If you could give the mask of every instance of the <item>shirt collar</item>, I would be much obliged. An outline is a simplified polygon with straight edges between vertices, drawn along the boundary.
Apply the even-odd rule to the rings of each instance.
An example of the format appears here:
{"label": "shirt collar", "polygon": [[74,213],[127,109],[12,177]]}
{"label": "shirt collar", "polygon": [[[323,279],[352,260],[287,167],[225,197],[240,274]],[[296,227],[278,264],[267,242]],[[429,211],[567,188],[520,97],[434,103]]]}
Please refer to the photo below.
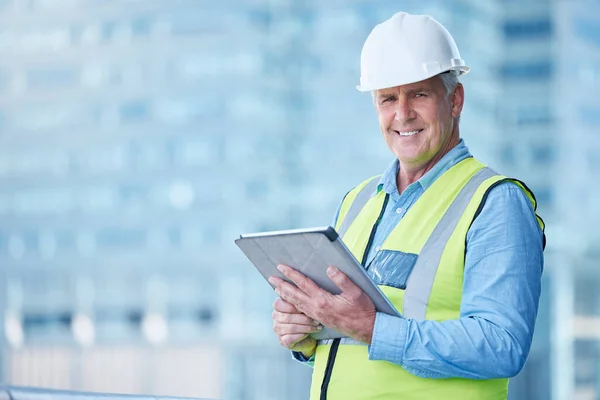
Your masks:
{"label": "shirt collar", "polygon": [[[427,190],[442,174],[462,160],[472,156],[463,139],[461,139],[457,145],[446,154],[422,177],[415,183],[419,184],[423,190]],[[396,178],[400,167],[398,159],[395,159],[385,171],[381,177],[378,185],[377,192],[382,190],[391,195],[398,194],[398,190]]]}

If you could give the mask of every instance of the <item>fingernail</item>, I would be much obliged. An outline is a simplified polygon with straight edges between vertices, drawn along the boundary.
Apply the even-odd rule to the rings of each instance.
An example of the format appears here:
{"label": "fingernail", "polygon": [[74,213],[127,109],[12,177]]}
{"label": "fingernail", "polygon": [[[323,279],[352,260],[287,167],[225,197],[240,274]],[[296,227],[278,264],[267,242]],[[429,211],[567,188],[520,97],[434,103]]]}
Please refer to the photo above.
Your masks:
{"label": "fingernail", "polygon": [[321,330],[323,329],[323,326],[321,325],[319,325],[315,328],[320,331]]}
{"label": "fingernail", "polygon": [[270,277],[269,279],[268,277],[268,282],[274,285],[275,285],[275,281],[274,279]]}
{"label": "fingernail", "polygon": [[327,271],[328,275],[332,276],[336,274],[338,272],[337,268],[333,267],[329,267]]}
{"label": "fingernail", "polygon": [[317,326],[320,325],[320,322],[316,320],[313,320],[313,324]]}
{"label": "fingernail", "polygon": [[277,269],[281,272],[283,272],[283,266],[281,265],[277,265]]}

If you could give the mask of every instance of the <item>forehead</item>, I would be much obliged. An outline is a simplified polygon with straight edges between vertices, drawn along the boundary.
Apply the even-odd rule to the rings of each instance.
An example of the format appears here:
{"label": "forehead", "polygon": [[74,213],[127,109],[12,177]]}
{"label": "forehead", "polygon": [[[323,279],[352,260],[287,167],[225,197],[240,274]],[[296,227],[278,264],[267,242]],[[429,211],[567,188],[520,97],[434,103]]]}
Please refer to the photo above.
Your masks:
{"label": "forehead", "polygon": [[443,84],[438,76],[434,76],[434,77],[421,81],[409,84],[397,86],[395,87],[377,90],[376,93],[379,95],[391,94],[395,93],[408,92],[420,90],[430,90],[434,91],[444,85]]}

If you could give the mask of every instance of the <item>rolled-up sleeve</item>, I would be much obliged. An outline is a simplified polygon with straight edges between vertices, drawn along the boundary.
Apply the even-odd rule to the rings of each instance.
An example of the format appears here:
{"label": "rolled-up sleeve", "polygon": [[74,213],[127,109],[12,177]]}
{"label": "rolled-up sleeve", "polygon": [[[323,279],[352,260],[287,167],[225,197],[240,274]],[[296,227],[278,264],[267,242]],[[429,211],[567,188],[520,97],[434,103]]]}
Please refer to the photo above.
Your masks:
{"label": "rolled-up sleeve", "polygon": [[292,351],[292,356],[295,360],[305,364],[311,367],[315,367],[314,366],[315,355],[313,355],[309,358],[307,358],[300,352]]}
{"label": "rolled-up sleeve", "polygon": [[400,365],[408,371],[418,376],[430,378],[445,378],[458,377],[476,379],[486,379],[512,377],[521,370],[527,358],[531,345],[541,289],[541,278],[543,267],[543,233],[539,226],[531,203],[522,189],[512,182],[505,182],[492,189],[481,211],[468,232],[460,319],[444,321],[418,321],[378,314],[375,323],[372,342],[369,348],[369,359],[374,360],[384,360]]}

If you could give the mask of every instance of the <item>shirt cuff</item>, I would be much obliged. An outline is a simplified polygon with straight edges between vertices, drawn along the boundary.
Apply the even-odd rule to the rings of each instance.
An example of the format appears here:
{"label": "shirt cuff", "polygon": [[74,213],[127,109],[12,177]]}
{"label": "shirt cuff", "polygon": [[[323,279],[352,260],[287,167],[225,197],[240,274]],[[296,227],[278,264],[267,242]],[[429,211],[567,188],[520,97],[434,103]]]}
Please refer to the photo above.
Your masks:
{"label": "shirt cuff", "polygon": [[315,358],[315,354],[314,353],[311,357],[307,358],[300,352],[292,351],[292,357],[297,361],[308,364],[308,365],[313,366]]}
{"label": "shirt cuff", "polygon": [[407,336],[407,328],[408,324],[407,320],[401,317],[395,317],[377,311],[371,343],[369,347],[369,360],[383,360],[401,365],[404,357],[405,348]]}

